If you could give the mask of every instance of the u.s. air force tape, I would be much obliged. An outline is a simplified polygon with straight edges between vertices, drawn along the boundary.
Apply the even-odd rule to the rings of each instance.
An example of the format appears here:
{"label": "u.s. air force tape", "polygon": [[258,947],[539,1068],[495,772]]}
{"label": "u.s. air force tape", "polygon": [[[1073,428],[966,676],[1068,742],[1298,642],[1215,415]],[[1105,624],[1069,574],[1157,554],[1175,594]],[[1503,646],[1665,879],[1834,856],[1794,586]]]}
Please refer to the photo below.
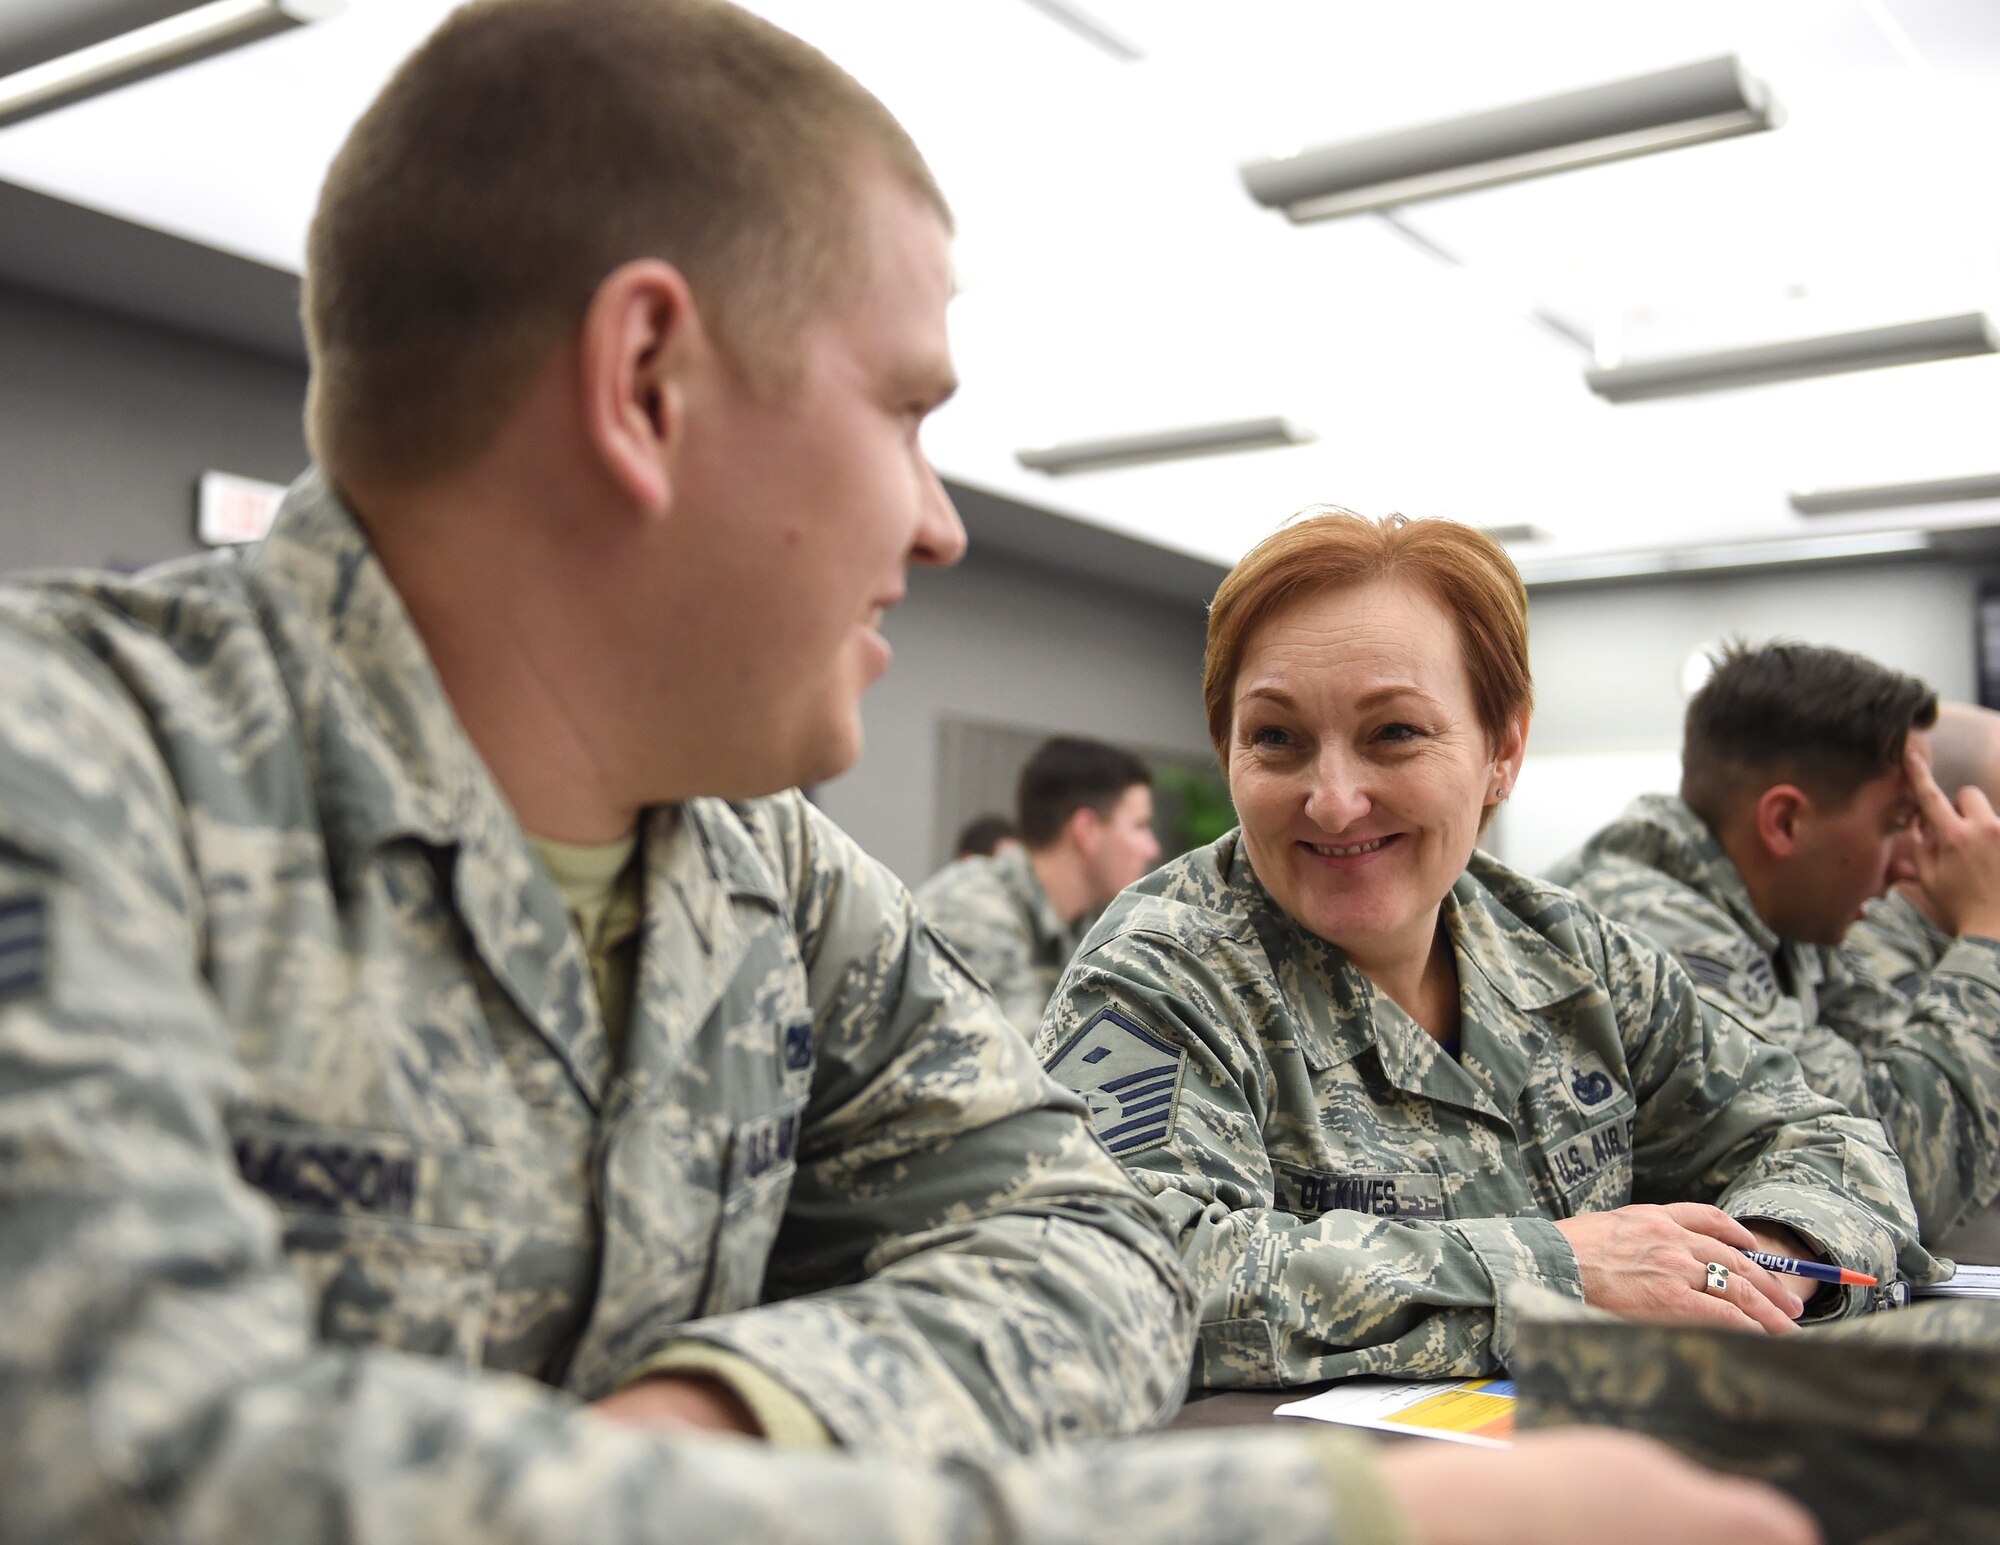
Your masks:
{"label": "u.s. air force tape", "polygon": [[1114,1009],[1104,1008],[1055,1053],[1046,1066],[1051,1075],[1080,1094],[1086,1102],[1096,1134],[1116,1156],[1164,1142],[1171,1134],[1178,1107],[1179,1082],[1187,1055]]}

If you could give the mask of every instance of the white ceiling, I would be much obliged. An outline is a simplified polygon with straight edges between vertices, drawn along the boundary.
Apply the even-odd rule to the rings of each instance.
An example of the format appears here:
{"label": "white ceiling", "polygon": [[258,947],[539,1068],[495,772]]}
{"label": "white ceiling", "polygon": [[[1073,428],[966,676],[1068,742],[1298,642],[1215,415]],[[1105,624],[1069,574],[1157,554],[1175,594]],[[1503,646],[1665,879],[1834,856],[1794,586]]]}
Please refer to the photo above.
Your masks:
{"label": "white ceiling", "polygon": [[[1996,305],[2000,278],[2000,5],[1996,0],[1415,0],[1082,0],[1145,57],[1118,62],[1024,0],[761,0],[753,7],[822,47],[880,94],[924,146],[958,212],[961,291],[952,324],[964,390],[929,432],[934,460],[956,478],[1226,564],[1293,510],[1316,501],[1540,528],[1551,535],[1521,557],[2000,519],[2000,501],[1807,520],[1789,512],[1788,489],[1992,471],[2000,462],[2000,356],[1612,407],[1584,389],[1587,352],[1534,312],[1643,354]],[[450,0],[353,0],[347,15],[0,131],[0,178],[294,270],[320,176],[345,130],[400,58],[451,8]],[[1726,53],[1740,53],[1789,111],[1780,130],[1409,207],[1397,216],[1454,263],[1369,215],[1300,228],[1250,202],[1235,174],[1239,162]],[[1318,430],[1314,445],[1050,479],[1013,463],[1018,447],[1276,413]]]}

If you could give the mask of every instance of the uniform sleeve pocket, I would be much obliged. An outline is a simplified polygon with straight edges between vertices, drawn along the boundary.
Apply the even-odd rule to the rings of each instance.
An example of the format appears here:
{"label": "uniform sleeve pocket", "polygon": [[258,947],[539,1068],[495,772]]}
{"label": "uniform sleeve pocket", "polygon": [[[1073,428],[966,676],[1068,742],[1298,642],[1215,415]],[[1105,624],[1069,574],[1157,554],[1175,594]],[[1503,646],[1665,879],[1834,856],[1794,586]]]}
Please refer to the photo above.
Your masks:
{"label": "uniform sleeve pocket", "polygon": [[1192,1388],[1273,1387],[1281,1383],[1274,1327],[1261,1318],[1213,1321],[1199,1326],[1192,1381]]}

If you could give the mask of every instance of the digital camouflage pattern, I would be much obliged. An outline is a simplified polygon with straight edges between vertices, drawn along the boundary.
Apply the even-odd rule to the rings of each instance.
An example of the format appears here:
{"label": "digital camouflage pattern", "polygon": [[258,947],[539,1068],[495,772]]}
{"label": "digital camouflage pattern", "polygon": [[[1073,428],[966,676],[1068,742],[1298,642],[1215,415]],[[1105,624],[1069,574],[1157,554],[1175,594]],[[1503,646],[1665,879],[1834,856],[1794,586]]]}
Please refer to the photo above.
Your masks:
{"label": "digital camouflage pattern", "polygon": [[[1181,1271],[1149,1208],[984,993],[917,922],[903,887],[797,796],[651,811],[642,834],[646,915],[625,1060],[615,1065],[562,900],[451,712],[411,622],[353,518],[309,475],[254,558],[206,557],[131,579],[77,574],[0,585],[0,1142],[7,1196],[0,1220],[0,1485],[10,1539],[110,1539],[136,1527],[179,1538],[638,1538],[698,1519],[704,1478],[753,1464],[728,1453],[672,1462],[571,1412],[691,1346],[761,1369],[842,1443],[915,1459],[1005,1456],[1163,1421],[1182,1393],[1191,1323]],[[773,1472],[730,1503],[808,1535],[830,1500]],[[931,1479],[940,1518],[1004,1504]]]}
{"label": "digital camouflage pattern", "polygon": [[[1556,890],[1477,854],[1442,906],[1457,957],[1462,1013],[1461,1057],[1456,1061],[1329,944],[1298,927],[1267,895],[1233,833],[1158,870],[1118,898],[1090,934],[1052,1003],[1040,1046],[1055,1077],[1086,1095],[1100,1135],[1153,1195],[1176,1231],[1201,1304],[1197,1386],[1286,1385],[1359,1374],[1436,1377],[1484,1374],[1511,1363],[1515,1290],[1533,1285],[1581,1299],[1579,1264],[1552,1220],[1633,1203],[1693,1200],[1792,1226],[1836,1260],[1891,1282],[1899,1269],[1935,1270],[1917,1242],[1903,1179],[1876,1123],[1856,1119],[1808,1089],[1787,1053],[1700,1009],[1685,977],[1668,957]],[[1865,1292],[1824,1290],[1809,1313],[1833,1315],[1865,1307]]]}
{"label": "digital camouflage pattern", "polygon": [[1516,1423],[1524,1429],[1582,1423],[1617,1426],[1662,1439],[1704,1465],[1774,1483],[1817,1515],[1829,1545],[1908,1545],[1914,1542],[2000,1540],[2000,1467],[1993,1462],[2000,1425],[2000,1303],[1959,1298],[1775,1338],[1695,1326],[1636,1324],[1549,1302],[1523,1307],[1513,1372],[1519,1398]]}
{"label": "digital camouflage pattern", "polygon": [[1709,1005],[1797,1056],[1814,1088],[1882,1122],[1906,1168],[1924,1239],[1933,1243],[2000,1194],[2000,941],[1971,937],[1955,941],[1938,957],[1921,990],[1907,998],[1869,970],[1855,953],[1781,939],[1760,919],[1739,874],[1706,824],[1678,797],[1646,796],[1551,873],[1592,905],[1675,952]]}
{"label": "digital camouflage pattern", "polygon": [[917,887],[916,904],[925,918],[991,988],[1008,1017],[1031,1042],[1038,1033],[1047,1004],[1080,939],[1081,928],[1063,924],[1034,870],[1026,850],[1018,847],[994,856],[974,856],[954,861]]}
{"label": "digital camouflage pattern", "polygon": [[1922,913],[1900,890],[1892,889],[1887,895],[1867,904],[1863,919],[1852,927],[1840,948],[1857,973],[1887,985],[1906,1001],[1915,999],[1954,942],[1951,936]]}

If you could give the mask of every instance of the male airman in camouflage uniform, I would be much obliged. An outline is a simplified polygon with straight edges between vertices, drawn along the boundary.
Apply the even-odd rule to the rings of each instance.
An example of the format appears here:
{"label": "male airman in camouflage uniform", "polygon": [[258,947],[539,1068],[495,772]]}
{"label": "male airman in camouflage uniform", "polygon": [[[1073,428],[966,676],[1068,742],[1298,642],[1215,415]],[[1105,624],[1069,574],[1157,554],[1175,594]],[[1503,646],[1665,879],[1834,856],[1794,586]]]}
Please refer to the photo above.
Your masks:
{"label": "male airman in camouflage uniform", "polygon": [[[1728,655],[1691,705],[1682,797],[1646,796],[1552,872],[1552,879],[1677,954],[1709,1007],[1796,1054],[1814,1088],[1883,1122],[1906,1169],[1925,1240],[1934,1244],[2000,1193],[2000,937],[2000,874],[1957,881],[1958,937],[1939,953],[1920,988],[1906,996],[1842,944],[1866,900],[1913,869],[1910,834],[1921,790],[1905,767],[1905,737],[1928,724],[1934,699],[1922,685],[1843,652],[1776,645]],[[1869,709],[1900,719],[1878,749],[1841,760],[1839,738],[1869,735]],[[1938,795],[1939,822],[1979,845],[2000,841],[1966,822]],[[1792,735],[1794,744],[1738,748],[1731,738],[1741,723],[1767,738]],[[1856,762],[1854,777],[1839,779],[1832,769]]]}
{"label": "male airman in camouflage uniform", "polygon": [[1080,941],[1084,921],[1158,860],[1160,848],[1152,830],[1151,774],[1137,756],[1109,744],[1072,737],[1056,737],[1041,745],[1024,766],[1018,790],[1017,814],[1024,844],[991,857],[958,858],[917,888],[916,902],[924,917],[993,990],[1008,1018],[1032,1041],[1055,986]]}
{"label": "male airman in camouflage uniform", "polygon": [[[1666,957],[1565,895],[1476,854],[1442,909],[1460,965],[1461,1055],[1451,1057],[1330,945],[1297,925],[1271,901],[1234,834],[1166,866],[1119,898],[1091,933],[1053,1002],[1040,1044],[1052,1074],[1087,1098],[1100,1136],[1154,1197],[1176,1231],[1201,1304],[1196,1386],[1285,1385],[1359,1374],[1441,1377],[1493,1372],[1512,1356],[1512,1300],[1523,1286],[1583,1297],[1578,1258],[1553,1221],[1642,1201],[1710,1202],[1736,1217],[1785,1224],[1830,1258],[1883,1279],[1936,1270],[1917,1242],[1902,1176],[1879,1131],[1809,1091],[1788,1054],[1698,1010],[1687,981]],[[1822,1292],[1808,1319],[1865,1308],[1867,1292]]]}
{"label": "male airman in camouflage uniform", "polygon": [[1051,994],[1081,939],[1081,928],[1059,915],[1033,869],[1029,852],[1018,846],[992,856],[971,856],[953,861],[919,886],[914,899],[923,917],[992,990],[1005,1015],[1024,1035],[1032,1038]]}
{"label": "male airman in camouflage uniform", "polygon": [[[859,691],[879,668],[872,625],[914,564],[952,562],[964,536],[904,417],[947,392],[945,217],[912,148],[860,88],[775,28],[712,5],[506,1],[461,10],[373,107],[335,165],[313,234],[314,441],[343,482],[308,474],[251,560],[203,559],[133,580],[64,575],[5,587],[0,619],[0,1129],[6,1132],[4,1409],[17,1442],[0,1489],[28,1532],[101,1539],[149,1509],[176,1535],[254,1516],[321,1520],[236,1534],[300,1539],[394,1502],[399,1477],[455,1475],[440,1494],[526,1520],[554,1488],[631,1471],[573,1417],[580,1400],[634,1423],[690,1423],[919,1457],[1017,1454],[1163,1421],[1185,1381],[1188,1295],[1151,1212],[979,987],[919,924],[904,890],[794,794],[770,792],[853,759]],[[566,291],[522,300],[450,248],[502,191],[431,167],[524,127],[516,197],[555,205],[658,105],[731,59],[880,154],[852,173],[864,287],[839,289],[788,389],[839,430],[767,407],[701,333],[686,278],[636,245],[578,323]],[[629,846],[637,930],[608,950],[587,945],[527,832],[573,846]],[[488,361],[473,405],[454,369],[405,350],[461,314],[528,355]],[[726,667],[632,671],[598,697],[600,666],[687,655],[696,642],[726,653]],[[734,580],[741,634],[690,609]],[[518,230],[509,260],[594,232]],[[732,464],[731,436],[748,423],[769,468]],[[457,1538],[476,1515],[445,1510],[424,1532]],[[633,513],[672,509],[665,548]],[[609,78],[584,113],[555,101]],[[464,281],[450,314],[426,284]],[[606,397],[577,406],[588,370]]]}

